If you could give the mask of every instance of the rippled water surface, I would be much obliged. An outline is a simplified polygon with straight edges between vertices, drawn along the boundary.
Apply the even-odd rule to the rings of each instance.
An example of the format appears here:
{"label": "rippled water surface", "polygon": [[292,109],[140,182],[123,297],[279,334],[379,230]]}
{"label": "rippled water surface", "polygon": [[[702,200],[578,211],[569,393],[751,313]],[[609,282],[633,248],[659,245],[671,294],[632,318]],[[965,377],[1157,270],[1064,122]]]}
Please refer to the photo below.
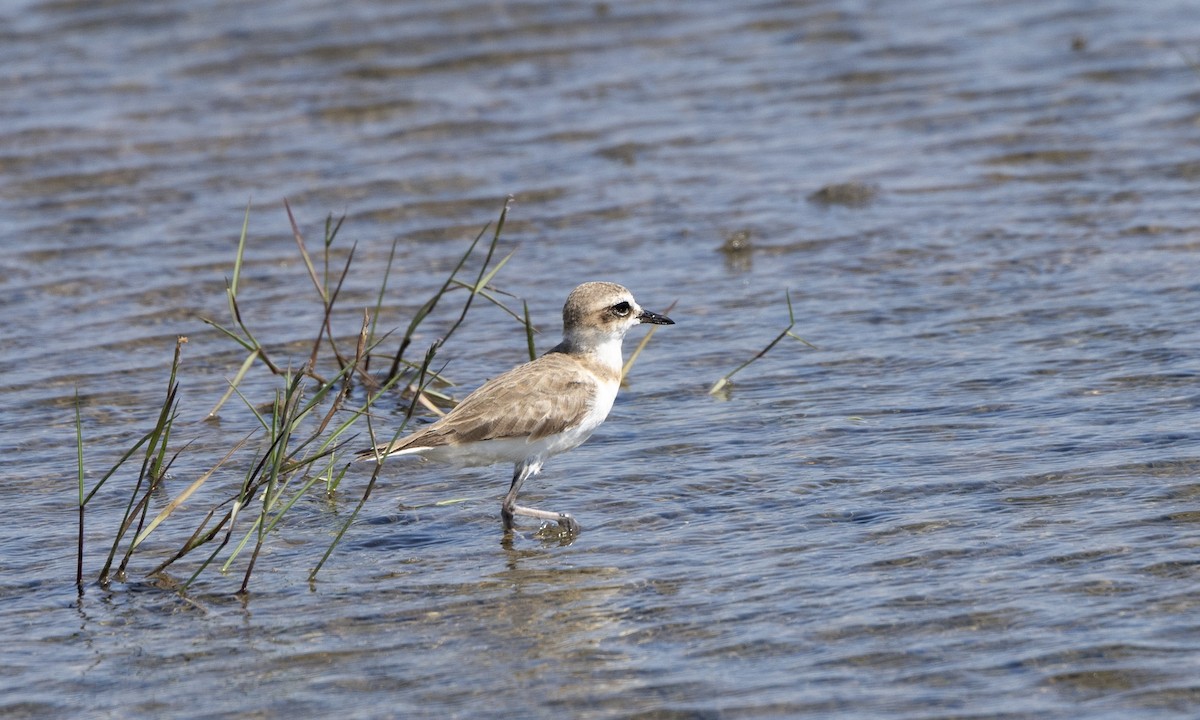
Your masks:
{"label": "rippled water surface", "polygon": [[[0,5],[0,444],[5,522],[0,530],[0,713],[7,717],[592,717],[1109,718],[1196,717],[1200,698],[1200,8],[1185,2],[524,2],[58,2]],[[522,496],[533,504],[573,511],[585,529],[572,543],[546,541],[530,525],[504,544],[497,510],[509,469],[454,470],[390,460],[358,519],[313,584],[306,577],[353,508],[371,473],[355,465],[337,495],[306,494],[266,542],[247,598],[236,597],[245,556],[226,575],[211,567],[184,595],[171,591],[197,564],[162,578],[148,575],[244,477],[251,454],[237,455],[133,556],[125,582],[95,584],[136,475],[135,460],[90,502],[83,596],[74,587],[77,500],[74,395],[79,392],[88,487],[155,423],[177,335],[184,335],[176,464],[150,510],[158,512],[257,424],[235,398],[216,424],[202,422],[245,354],[200,317],[229,322],[224,291],[248,201],[248,246],[239,299],[246,321],[282,365],[302,363],[322,316],[282,204],[285,197],[317,258],[326,217],[346,215],[333,250],[334,273],[357,244],[333,323],[351,339],[397,245],[380,326],[402,330],[510,193],[515,198],[497,252],[515,253],[493,281],[515,309],[526,299],[544,350],[554,343],[562,298],[582,280],[613,279],[676,319],[645,348],[609,420],[583,448],[551,460]],[[438,356],[462,392],[523,359],[522,326],[483,301]],[[716,397],[707,388],[787,327],[789,292],[804,345],[787,337]],[[464,294],[456,293],[423,325],[414,345],[424,348],[456,319]],[[259,366],[244,381],[248,402],[268,402],[281,385]],[[382,425],[399,423],[403,402],[381,402]]]}

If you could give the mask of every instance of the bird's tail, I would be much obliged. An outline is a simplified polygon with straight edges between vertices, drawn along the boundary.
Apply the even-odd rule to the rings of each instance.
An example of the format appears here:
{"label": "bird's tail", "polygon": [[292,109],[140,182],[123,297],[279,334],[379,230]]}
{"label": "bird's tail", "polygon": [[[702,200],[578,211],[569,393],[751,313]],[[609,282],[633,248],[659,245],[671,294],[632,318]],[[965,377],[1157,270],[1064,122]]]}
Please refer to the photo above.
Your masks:
{"label": "bird's tail", "polygon": [[354,455],[354,461],[359,462],[372,462],[377,460],[381,460],[389,454],[391,443],[383,443],[359,452]]}

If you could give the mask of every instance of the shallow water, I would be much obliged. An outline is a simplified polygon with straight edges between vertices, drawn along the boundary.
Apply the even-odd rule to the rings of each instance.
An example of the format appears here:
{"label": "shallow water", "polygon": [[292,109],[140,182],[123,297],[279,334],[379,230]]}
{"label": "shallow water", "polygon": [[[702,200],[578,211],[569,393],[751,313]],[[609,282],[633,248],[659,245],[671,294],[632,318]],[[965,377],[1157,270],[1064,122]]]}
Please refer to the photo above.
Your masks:
{"label": "shallow water", "polygon": [[[0,529],[0,712],[7,717],[448,716],[688,717],[1059,718],[1193,717],[1200,702],[1200,414],[1200,226],[1197,222],[1200,18],[1191,3],[751,3],[322,3],[282,0],[266,3],[11,2],[0,7],[0,327],[2,500],[12,519]],[[394,239],[397,259],[381,324],[403,327],[510,193],[515,197],[499,250],[516,252],[495,282],[529,304],[543,350],[554,343],[561,300],[581,280],[618,280],[654,311],[678,303],[639,361],[607,424],[582,448],[551,460],[522,496],[532,504],[573,511],[585,530],[569,545],[537,538],[531,525],[504,545],[497,510],[509,472],[390,463],[360,518],[313,585],[306,575],[350,511],[369,474],[353,470],[338,498],[305,497],[267,544],[245,601],[234,596],[242,570],[207,574],[182,598],[146,576],[196,525],[165,525],[135,558],[127,582],[75,592],[75,391],[81,395],[89,485],[155,422],[176,335],[185,335],[180,455],[159,507],[214,463],[255,421],[230,405],[218,425],[199,423],[242,361],[237,347],[198,318],[227,319],[224,293],[247,200],[252,204],[242,307],[263,342],[298,365],[321,318],[281,202],[287,197],[311,248],[318,246],[327,214],[346,215],[334,256],[358,243],[336,325],[353,335],[362,307],[372,305]],[[523,359],[521,325],[482,303],[440,355],[463,390]],[[133,481],[128,472],[97,496],[89,512],[87,570],[95,578]],[[785,339],[716,399],[707,388],[787,326],[786,290],[795,306],[796,332],[820,349]],[[417,342],[424,348],[457,316],[459,297],[432,317]],[[279,384],[255,370],[245,388],[260,403]],[[235,488],[246,468],[233,465],[211,482]],[[749,249],[719,250],[735,233],[749,234]]]}

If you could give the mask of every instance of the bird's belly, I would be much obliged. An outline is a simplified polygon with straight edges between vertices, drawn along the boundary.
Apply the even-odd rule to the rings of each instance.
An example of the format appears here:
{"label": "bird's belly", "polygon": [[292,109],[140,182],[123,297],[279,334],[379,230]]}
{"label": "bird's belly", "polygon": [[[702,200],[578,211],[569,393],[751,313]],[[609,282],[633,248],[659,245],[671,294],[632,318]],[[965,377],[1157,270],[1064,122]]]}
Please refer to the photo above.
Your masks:
{"label": "bird's belly", "polygon": [[523,437],[502,438],[422,449],[418,454],[430,460],[459,467],[485,466],[503,462],[516,463],[532,458],[545,459],[578,446],[592,433],[590,428],[585,433],[581,427],[561,433],[531,441]]}

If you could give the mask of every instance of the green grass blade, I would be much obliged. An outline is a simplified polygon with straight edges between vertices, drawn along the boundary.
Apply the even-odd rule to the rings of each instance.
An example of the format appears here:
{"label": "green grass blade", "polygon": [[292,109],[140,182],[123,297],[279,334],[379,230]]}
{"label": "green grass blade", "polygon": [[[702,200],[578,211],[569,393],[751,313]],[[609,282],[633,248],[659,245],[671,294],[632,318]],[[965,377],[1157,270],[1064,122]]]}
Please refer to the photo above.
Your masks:
{"label": "green grass blade", "polygon": [[792,332],[792,330],[796,323],[792,304],[790,298],[790,291],[785,291],[785,296],[789,319],[789,325],[761,350],[748,360],[742,363],[718,380],[709,390],[709,395],[717,395],[725,388],[731,384],[731,378],[750,365],[763,357],[781,341],[787,337],[791,337],[816,350],[816,346]]}
{"label": "green grass blade", "polygon": [[213,467],[194,481],[182,492],[170,501],[148,525],[135,537],[130,549],[134,549],[144,541],[148,535],[165,520],[194,493],[235,453],[254,435],[253,431],[242,439],[219,460]]}
{"label": "green grass blade", "polygon": [[81,594],[83,589],[83,579],[84,531],[85,510],[84,493],[85,478],[81,414],[78,387],[76,387],[74,400],[75,410],[75,423],[77,450],[78,496],[79,501],[78,508],[78,536],[76,584]]}
{"label": "green grass blade", "polygon": [[[648,344],[654,334],[661,326],[657,325],[653,325],[641,340],[630,355],[629,359],[623,364],[621,375],[622,383],[629,374],[634,364],[641,353]],[[669,314],[674,308],[678,301],[674,300],[663,312],[663,314]]]}
{"label": "green grass blade", "polygon": [[534,329],[530,321],[529,309],[527,302],[522,300],[523,310],[523,319],[525,331],[527,348],[530,361],[536,359],[536,352],[534,334]]}
{"label": "green grass blade", "polygon": [[235,301],[237,295],[238,287],[248,232],[248,226],[251,207],[251,201],[248,200],[244,216],[243,224],[236,253],[233,274],[227,290],[227,297],[230,302],[231,316],[236,320],[238,315],[236,310]]}

